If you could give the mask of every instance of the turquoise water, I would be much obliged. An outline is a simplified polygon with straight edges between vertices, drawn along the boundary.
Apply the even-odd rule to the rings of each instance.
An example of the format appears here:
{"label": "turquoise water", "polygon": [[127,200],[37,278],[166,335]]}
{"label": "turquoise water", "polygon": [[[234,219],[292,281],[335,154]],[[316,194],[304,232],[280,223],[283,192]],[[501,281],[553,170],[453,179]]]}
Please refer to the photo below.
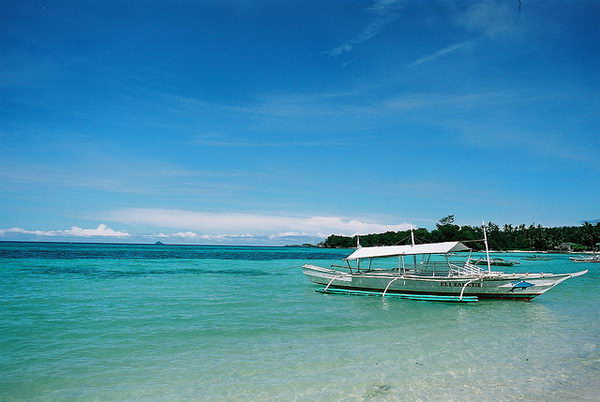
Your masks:
{"label": "turquoise water", "polygon": [[600,265],[571,263],[565,255],[552,255],[552,261],[523,261],[518,253],[500,257],[521,260],[515,271],[570,272],[590,268],[588,275],[567,281],[532,302],[506,301],[483,301],[467,305],[316,293],[299,268],[304,262],[328,266],[348,254],[347,250],[263,247],[158,246],[0,243],[0,399],[71,400],[91,399],[104,400],[142,399],[173,400],[498,400],[600,400]]}

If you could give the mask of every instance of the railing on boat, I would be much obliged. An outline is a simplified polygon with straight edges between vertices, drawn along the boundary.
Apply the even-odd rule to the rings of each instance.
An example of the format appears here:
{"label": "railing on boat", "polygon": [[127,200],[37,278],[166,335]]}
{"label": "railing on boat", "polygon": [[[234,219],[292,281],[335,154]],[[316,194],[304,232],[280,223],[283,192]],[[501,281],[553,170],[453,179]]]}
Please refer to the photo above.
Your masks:
{"label": "railing on boat", "polygon": [[447,261],[431,261],[417,265],[419,266],[414,270],[417,274],[432,276],[446,276],[479,275],[481,272],[480,268],[469,263],[468,262],[462,263]]}
{"label": "railing on boat", "polygon": [[434,276],[453,276],[476,275],[481,275],[483,271],[479,267],[468,262],[438,261],[424,261],[416,265],[407,265],[403,267],[377,268],[373,267],[358,269],[340,265],[332,265],[332,267],[348,269],[357,273],[364,272],[376,273],[377,272],[400,272],[413,275]]}

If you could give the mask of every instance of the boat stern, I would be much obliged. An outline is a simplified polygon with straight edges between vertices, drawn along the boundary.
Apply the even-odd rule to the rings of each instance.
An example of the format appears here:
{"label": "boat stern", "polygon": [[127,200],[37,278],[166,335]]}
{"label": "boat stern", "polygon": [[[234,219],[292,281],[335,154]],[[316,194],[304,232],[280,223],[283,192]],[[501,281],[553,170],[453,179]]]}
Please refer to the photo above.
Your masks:
{"label": "boat stern", "polygon": [[350,274],[345,272],[339,271],[310,264],[306,264],[302,266],[304,275],[306,275],[310,281],[314,283],[324,285],[340,283],[347,283],[352,281],[352,278]]}

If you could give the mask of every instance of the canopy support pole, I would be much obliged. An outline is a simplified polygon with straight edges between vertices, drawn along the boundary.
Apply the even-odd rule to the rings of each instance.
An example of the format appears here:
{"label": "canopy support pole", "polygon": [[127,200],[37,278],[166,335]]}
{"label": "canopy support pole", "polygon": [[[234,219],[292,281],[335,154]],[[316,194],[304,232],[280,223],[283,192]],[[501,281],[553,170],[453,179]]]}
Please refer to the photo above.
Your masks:
{"label": "canopy support pole", "polygon": [[[410,223],[411,239],[412,246],[415,246],[415,239],[413,230],[413,226],[412,223]],[[417,263],[416,260],[416,255],[413,254],[413,258],[414,268],[416,270]]]}
{"label": "canopy support pole", "polygon": [[403,274],[404,276],[406,272],[405,264],[404,255],[401,255],[402,266]]}

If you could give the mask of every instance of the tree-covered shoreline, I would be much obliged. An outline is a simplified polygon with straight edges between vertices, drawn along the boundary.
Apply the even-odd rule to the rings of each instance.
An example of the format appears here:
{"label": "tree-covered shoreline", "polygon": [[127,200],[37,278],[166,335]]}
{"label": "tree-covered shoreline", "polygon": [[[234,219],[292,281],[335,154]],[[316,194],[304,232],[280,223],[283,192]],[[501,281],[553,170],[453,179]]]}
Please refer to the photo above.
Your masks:
{"label": "tree-covered shoreline", "polygon": [[[506,224],[501,227],[491,222],[487,222],[486,228],[490,250],[500,250],[571,251],[595,250],[600,239],[600,222],[593,224],[586,222],[579,226],[545,227],[538,225],[516,225]],[[477,227],[465,225],[461,226],[454,224],[454,214],[443,218],[436,224],[436,228],[430,231],[425,228],[414,229],[414,235],[417,243],[429,243],[449,241],[466,241],[473,249],[483,249],[483,241],[476,241],[483,239],[483,231],[481,227]],[[396,232],[390,231],[384,233],[360,235],[360,246],[378,246],[402,244],[410,244],[410,230]],[[355,247],[357,243],[357,237],[343,236],[332,234],[318,246],[328,248],[348,248]]]}

